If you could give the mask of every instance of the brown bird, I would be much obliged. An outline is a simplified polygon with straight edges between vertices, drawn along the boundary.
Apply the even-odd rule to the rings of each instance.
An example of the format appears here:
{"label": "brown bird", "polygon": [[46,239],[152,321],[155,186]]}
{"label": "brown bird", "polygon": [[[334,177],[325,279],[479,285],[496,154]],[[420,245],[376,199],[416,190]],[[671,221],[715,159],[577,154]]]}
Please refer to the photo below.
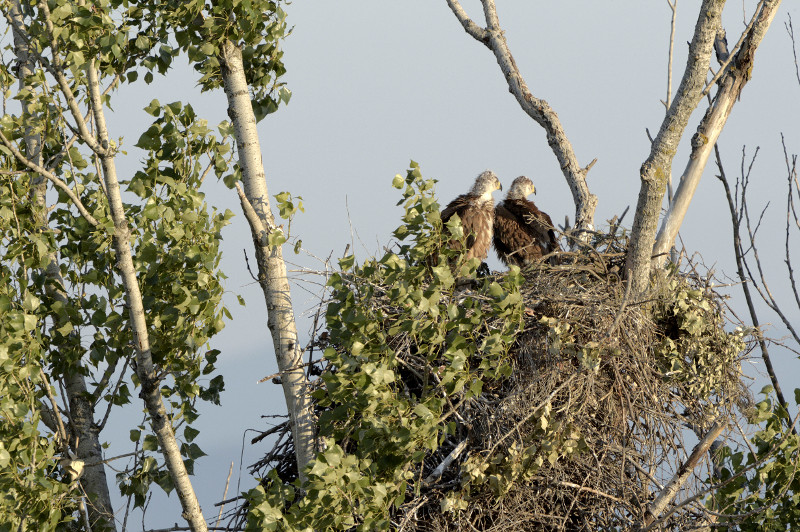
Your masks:
{"label": "brown bird", "polygon": [[[492,241],[494,216],[492,192],[496,190],[502,190],[502,186],[496,175],[492,171],[488,170],[483,172],[477,177],[473,186],[467,194],[460,195],[448,204],[441,213],[442,222],[446,223],[455,213],[459,216],[466,239],[466,259],[477,257],[482,261],[486,259]],[[457,250],[460,246],[460,242],[454,240],[450,242],[450,247]]]}
{"label": "brown bird", "polygon": [[495,212],[493,243],[499,259],[506,265],[514,264],[523,267],[554,251],[560,251],[560,247],[555,235],[552,222],[549,215],[539,210],[533,202],[528,200],[527,196],[535,192],[535,187],[529,178],[521,176],[514,180],[504,200],[497,205]]}

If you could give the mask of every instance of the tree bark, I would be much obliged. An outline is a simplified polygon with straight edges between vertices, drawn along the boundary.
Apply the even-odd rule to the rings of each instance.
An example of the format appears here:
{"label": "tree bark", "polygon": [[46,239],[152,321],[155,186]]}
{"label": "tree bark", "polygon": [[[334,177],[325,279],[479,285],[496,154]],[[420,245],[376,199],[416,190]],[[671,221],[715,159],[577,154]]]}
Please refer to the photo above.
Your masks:
{"label": "tree bark", "polygon": [[492,51],[512,93],[524,111],[545,130],[548,143],[559,162],[564,176],[570,188],[576,208],[575,223],[577,238],[587,241],[589,234],[581,231],[594,231],[594,216],[598,201],[596,196],[590,193],[586,180],[586,176],[593,163],[584,168],[580,166],[570,142],[557,115],[545,100],[537,98],[531,93],[511,53],[498,19],[494,0],[482,0],[487,28],[482,28],[468,17],[458,0],[446,0],[449,6],[468,34],[485,45]]}
{"label": "tree bark", "polygon": [[160,388],[160,382],[153,363],[142,297],[133,262],[130,241],[130,232],[121,197],[119,183],[116,172],[113,150],[109,148],[109,139],[105,121],[95,63],[92,59],[87,69],[88,89],[99,142],[105,151],[99,155],[111,214],[115,229],[113,239],[117,262],[117,268],[123,281],[129,306],[130,324],[133,334],[136,353],[136,369],[142,388],[140,395],[143,399],[151,419],[151,426],[157,438],[168,469],[183,509],[182,515],[194,532],[206,532],[207,526],[180,452],[179,446],[163,403]]}
{"label": "tree bark", "polygon": [[662,266],[666,259],[668,251],[673,245],[678,232],[703,173],[710,155],[735,103],[739,99],[742,89],[751,77],[756,50],[775,16],[782,0],[772,0],[764,3],[754,18],[754,22],[744,37],[741,47],[719,80],[719,90],[692,139],[692,152],[673,199],[672,205],[659,231],[653,251],[655,267]]}
{"label": "tree bark", "polygon": [[299,345],[286,267],[280,246],[269,246],[267,237],[275,228],[262,161],[260,145],[240,48],[228,40],[221,46],[220,63],[228,104],[228,112],[234,127],[244,190],[240,190],[240,200],[251,228],[257,257],[259,281],[263,291],[268,311],[268,327],[271,334],[290,420],[298,470],[301,480],[305,480],[304,469],[314,455],[315,423],[308,394],[308,380],[302,367],[302,351]]}
{"label": "tree bark", "polygon": [[725,424],[718,421],[713,424],[706,435],[702,439],[695,447],[687,460],[678,470],[670,481],[647,508],[644,525],[648,529],[669,504],[677,495],[683,485],[688,479],[704,454],[712,445],[725,428]]}
{"label": "tree bark", "polygon": [[[89,521],[94,531],[109,530],[116,530],[113,511],[97,428],[94,422],[94,406],[87,391],[82,365],[79,361],[74,370],[64,375],[66,393],[70,408],[72,425],[71,429],[77,440],[76,456],[83,462],[97,464],[85,468],[80,482],[88,497],[87,505]],[[28,46],[19,33],[14,32],[14,48],[18,61],[18,73],[20,89],[33,89],[25,81],[33,72],[34,62],[29,53]],[[36,210],[35,214],[37,226],[45,228],[48,226],[46,203],[46,180],[41,174],[34,174],[32,178],[32,197]],[[45,273],[49,281],[48,286],[51,296],[65,305],[69,304],[56,255],[50,253]],[[32,128],[28,127],[25,132],[26,157],[42,167],[41,138],[32,132]],[[21,8],[18,0],[14,0],[10,5],[10,14],[17,28],[24,26]],[[30,115],[30,110],[23,103],[23,116]],[[67,448],[75,442],[63,441],[63,446]]]}
{"label": "tree bark", "polygon": [[721,16],[725,0],[703,0],[692,40],[690,44],[686,68],[676,95],[652,144],[650,154],[642,166],[640,172],[641,186],[632,229],[626,264],[626,272],[630,280],[632,297],[638,299],[648,290],[653,248],[662,203],[671,171],[672,162],[681,138],[691,115],[700,101]]}

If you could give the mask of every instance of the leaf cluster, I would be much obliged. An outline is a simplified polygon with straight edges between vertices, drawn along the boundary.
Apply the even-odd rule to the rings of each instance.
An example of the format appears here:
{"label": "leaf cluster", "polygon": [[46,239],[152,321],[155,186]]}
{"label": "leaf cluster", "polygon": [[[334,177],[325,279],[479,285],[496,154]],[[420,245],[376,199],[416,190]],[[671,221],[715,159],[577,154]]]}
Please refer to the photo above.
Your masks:
{"label": "leaf cluster", "polygon": [[[252,529],[331,529],[388,530],[392,515],[407,498],[423,489],[422,476],[431,472],[433,459],[445,439],[464,429],[454,418],[456,406],[480,396],[485,388],[499,386],[511,373],[509,350],[520,330],[522,312],[518,271],[500,278],[476,278],[474,291],[459,289],[454,271],[475,275],[476,261],[459,261],[461,253],[442,246],[463,231],[457,223],[453,231],[442,226],[432,180],[423,180],[416,162],[404,177],[395,177],[394,186],[403,189],[403,223],[394,234],[404,242],[378,259],[369,259],[359,266],[352,255],[340,261],[341,270],[330,277],[326,319],[331,344],[324,352],[326,367],[314,396],[319,412],[319,429],[323,447],[306,473],[305,498],[294,500],[296,492],[273,472],[250,495],[248,526]],[[432,265],[431,257],[442,258],[438,265]]]}
{"label": "leaf cluster", "polygon": [[0,494],[0,530],[52,530],[76,510],[80,494],[58,468],[58,455],[60,448],[52,434],[48,434],[42,422],[42,416],[53,415],[44,404],[47,400],[42,370],[46,368],[51,341],[43,331],[48,312],[37,292],[42,286],[41,275],[31,281],[31,273],[45,262],[54,245],[52,235],[40,231],[33,221],[36,207],[29,200],[29,181],[14,180],[5,176],[0,179],[0,215],[0,246],[0,252],[5,258],[0,264]]}
{"label": "leaf cluster", "polygon": [[664,374],[670,382],[680,383],[685,395],[697,402],[698,413],[710,419],[718,414],[715,404],[722,398],[736,397],[741,386],[741,372],[739,361],[747,349],[748,330],[740,327],[727,332],[725,319],[715,294],[701,286],[693,286],[687,277],[677,276],[669,280],[667,288],[669,297],[661,299],[654,311],[654,317],[663,332],[660,342],[655,347],[655,354]]}
{"label": "leaf cluster", "polygon": [[[761,393],[763,397],[750,412],[750,422],[761,426],[752,436],[745,450],[729,445],[719,450],[718,459],[721,465],[715,478],[709,479],[707,483],[719,486],[705,502],[706,507],[722,515],[719,520],[721,530],[768,531],[796,530],[800,524],[800,437],[788,427],[793,423],[784,408],[770,397],[772,386],[766,386]],[[795,400],[800,404],[800,389],[795,389]]]}
{"label": "leaf cluster", "polygon": [[220,69],[222,48],[228,42],[241,48],[244,67],[250,88],[253,109],[258,121],[276,110],[281,102],[288,103],[291,93],[280,79],[286,71],[282,61],[283,53],[279,43],[290,34],[282,1],[268,0],[243,1],[239,0],[227,0],[210,2],[205,0],[174,1],[158,1],[139,2],[142,17],[155,31],[166,50],[173,50],[168,43],[177,43],[177,49],[186,52],[196,71],[201,74],[199,85],[203,91],[218,89],[224,86]]}

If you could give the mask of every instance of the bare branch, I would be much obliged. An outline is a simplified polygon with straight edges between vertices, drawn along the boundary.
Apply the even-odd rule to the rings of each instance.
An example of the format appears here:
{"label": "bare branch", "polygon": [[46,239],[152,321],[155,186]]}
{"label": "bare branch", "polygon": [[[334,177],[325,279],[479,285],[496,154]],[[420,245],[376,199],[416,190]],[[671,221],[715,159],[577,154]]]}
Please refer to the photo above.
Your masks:
{"label": "bare branch", "polygon": [[800,67],[798,63],[796,44],[792,22],[791,15],[789,12],[788,17],[788,22],[784,24],[789,35],[792,43],[792,49],[794,61],[795,70],[797,79],[800,85]]}
{"label": "bare branch", "polygon": [[767,371],[780,404],[788,411],[788,404],[785,399],[771,361],[767,346],[762,333],[750,290],[748,279],[745,275],[743,264],[744,260],[740,231],[741,217],[737,216],[737,210],[726,177],[720,154],[719,148],[715,146],[716,163],[720,173],[717,177],[723,184],[730,211],[733,236],[733,243],[738,274],[745,297],[754,330]]}
{"label": "bare branch", "polygon": [[672,71],[674,55],[674,42],[676,25],[677,11],[677,0],[672,0],[674,1],[666,0],[672,12],[671,21],[671,26],[669,44],[668,66],[667,87],[667,91],[665,103],[665,106],[668,110],[672,102]]}
{"label": "bare branch", "polygon": [[458,0],[446,0],[449,6],[464,28],[466,32],[479,41],[482,42],[488,46],[488,32],[470,19],[460,4]]}
{"label": "bare branch", "polygon": [[667,506],[677,495],[682,486],[688,479],[704,454],[726,427],[724,423],[717,421],[711,427],[703,439],[696,445],[688,459],[681,466],[673,477],[650,505],[647,510],[644,525],[648,530],[653,522],[664,510]]}
{"label": "bare branch", "polygon": [[[715,84],[725,72],[730,63],[734,60],[746,37],[752,29],[757,19],[765,0],[761,0],[757,6],[753,16],[731,51],[725,50],[728,53],[720,60],[721,55],[718,48],[722,39],[725,39],[725,30],[721,29],[715,42],[715,50],[717,50],[717,56],[721,63],[721,65],[718,71],[707,84],[703,92],[703,96],[707,95]],[[726,45],[727,47],[727,40],[725,40]]]}
{"label": "bare branch", "polygon": [[69,448],[69,438],[59,411],[58,404],[54,396],[46,374],[40,368],[40,374],[46,394],[52,406],[53,416],[57,425],[57,432],[59,444],[63,451]]}
{"label": "bare branch", "polygon": [[428,486],[432,484],[438,480],[453,461],[457,459],[463,452],[467,448],[468,440],[465,439],[459,443],[448,455],[434,470],[434,471],[423,480],[423,485]]}
{"label": "bare branch", "polygon": [[488,29],[482,29],[469,19],[457,0],[447,0],[449,6],[468,33],[486,45],[494,54],[511,92],[525,112],[545,130],[548,143],[557,158],[572,193],[576,209],[575,225],[581,240],[589,237],[586,232],[594,229],[593,221],[598,198],[590,192],[585,179],[589,166],[582,168],[578,161],[571,144],[556,113],[552,110],[546,101],[535,97],[530,91],[516,64],[499,23],[494,0],[481,0]]}
{"label": "bare branch", "polygon": [[633,276],[632,292],[635,299],[645,293],[649,282],[655,238],[661,206],[666,190],[668,178],[672,170],[673,159],[690,117],[701,99],[701,93],[709,66],[711,53],[718,28],[724,3],[712,0],[704,0],[700,7],[693,37],[689,48],[686,68],[675,97],[652,144],[650,153],[640,169],[641,186],[633,223],[626,265],[627,275]]}

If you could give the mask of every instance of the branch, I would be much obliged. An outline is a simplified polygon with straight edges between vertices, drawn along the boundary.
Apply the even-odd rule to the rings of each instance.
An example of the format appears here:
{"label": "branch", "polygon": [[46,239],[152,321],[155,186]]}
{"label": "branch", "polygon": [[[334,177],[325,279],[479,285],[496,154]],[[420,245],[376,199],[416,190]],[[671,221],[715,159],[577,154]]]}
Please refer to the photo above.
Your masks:
{"label": "branch", "polygon": [[728,42],[725,39],[725,30],[721,28],[718,34],[718,38],[715,42],[715,49],[717,53],[718,60],[721,60],[721,65],[718,71],[707,84],[701,95],[706,96],[714,85],[726,71],[727,67],[734,60],[746,37],[752,29],[758,17],[760,9],[765,1],[761,0],[757,6],[753,16],[731,51],[725,50],[727,56],[723,54],[717,48],[722,45],[720,41]]}
{"label": "branch", "polygon": [[[126,371],[131,359],[132,354],[127,356],[119,377],[112,394],[112,398],[117,394],[120,387],[123,382]],[[98,433],[103,430],[106,424],[113,406],[114,404],[113,400],[110,400],[103,418],[97,429]],[[94,400],[95,402],[99,401],[99,393],[102,389],[99,385],[95,392]],[[106,375],[110,378],[111,374],[105,373],[102,379],[106,379]],[[116,368],[116,362],[112,367]]]}
{"label": "branch", "polygon": [[646,531],[664,510],[667,506],[677,495],[682,486],[687,480],[702,457],[708,449],[725,428],[725,424],[719,421],[713,424],[704,438],[697,444],[689,457],[646,510],[646,515],[644,523]]}
{"label": "branch", "polygon": [[692,152],[675,194],[673,204],[663,222],[653,249],[653,255],[661,257],[654,261],[656,267],[665,263],[666,256],[660,256],[671,248],[699,183],[711,152],[725,125],[735,103],[739,99],[742,89],[750,79],[754,61],[755,52],[769,27],[782,0],[762,0],[760,9],[741,39],[742,43],[738,52],[729,59],[730,64],[719,82],[720,88],[712,104],[706,113],[692,139]]}
{"label": "branch", "polygon": [[467,447],[469,441],[465,439],[456,446],[448,455],[434,470],[434,471],[423,480],[423,485],[429,486],[438,480],[453,461],[457,459]]}
{"label": "branch", "polygon": [[[779,441],[775,442],[767,451],[761,454],[761,458],[745,466],[740,470],[725,480],[717,484],[708,487],[672,507],[666,514],[656,521],[650,524],[649,529],[657,526],[664,522],[667,518],[679,509],[700,500],[703,497],[712,492],[716,492],[735,481],[746,474],[746,473],[759,467],[773,457],[777,450],[783,447],[789,435],[795,433],[795,427],[800,417],[800,410],[798,413],[790,422],[792,430],[788,430],[784,432]],[[721,514],[717,514],[704,507],[704,511],[712,515],[717,515],[727,517],[733,517],[736,515],[728,516]],[[757,509],[758,512],[762,511],[765,507],[769,507],[770,503]],[[748,512],[748,514],[738,514],[739,517],[757,512]],[[755,453],[751,447],[751,453],[755,459]],[[745,436],[748,447],[751,445]],[[779,496],[772,500],[779,500]],[[787,486],[792,484],[788,481]]]}
{"label": "branch", "polygon": [[585,179],[590,165],[583,169],[579,163],[571,144],[556,113],[552,110],[546,101],[535,97],[530,91],[516,64],[499,23],[494,0],[481,0],[488,29],[481,28],[466,15],[458,0],[445,0],[467,33],[484,44],[492,51],[512,93],[524,111],[545,130],[548,143],[560,164],[564,176],[571,190],[576,208],[576,220],[575,227],[583,239],[589,238],[588,234],[581,232],[593,230],[594,215],[597,204],[597,197],[590,192]]}
{"label": "branch", "polygon": [[46,375],[42,369],[40,369],[40,374],[46,394],[52,406],[53,416],[57,425],[57,431],[59,443],[63,450],[67,450],[69,447],[69,438],[61,417],[57,403]]}
{"label": "branch", "polygon": [[788,23],[785,23],[786,30],[790,37],[792,44],[792,50],[793,54],[796,77],[798,81],[798,84],[800,84],[800,67],[798,64],[796,45],[795,37],[794,35],[791,14],[788,14]]}
{"label": "branch", "polygon": [[77,195],[71,190],[67,184],[49,171],[25,157],[9,139],[0,130],[0,141],[14,156],[19,162],[31,170],[38,173],[46,178],[65,193],[73,203],[81,214],[91,225],[97,227],[99,223],[88,211],[82,203]]}
{"label": "branch", "polygon": [[724,3],[714,0],[704,0],[701,5],[692,40],[689,47],[687,64],[679,88],[652,144],[650,153],[640,169],[641,186],[634,219],[626,264],[627,275],[632,277],[632,293],[635,300],[647,290],[651,268],[651,260],[659,216],[668,178],[671,172],[674,156],[690,117],[700,100],[710,62],[710,58],[718,28]]}
{"label": "branch", "polygon": [[743,264],[744,260],[740,232],[740,223],[732,195],[728,184],[718,148],[715,146],[716,163],[720,173],[717,177],[723,184],[731,215],[734,249],[738,275],[740,280],[756,336],[767,371],[781,405],[788,411],[788,404],[784,397],[776,374],[772,365],[770,356],[761,330],[759,320],[754,305],[747,278],[745,274]]}
{"label": "branch", "polygon": [[45,19],[51,40],[51,48],[53,52],[53,64],[45,57],[41,55],[35,47],[31,46],[26,32],[27,28],[19,27],[8,12],[4,12],[6,19],[13,30],[16,37],[20,38],[29,48],[38,61],[56,80],[66,100],[71,113],[76,122],[77,129],[80,137],[94,152],[103,155],[107,154],[107,150],[99,144],[89,130],[80,111],[77,100],[62,69],[57,56],[57,47],[53,38],[53,28],[49,10],[46,2],[40,2],[39,6]]}
{"label": "branch", "polygon": [[466,32],[477,40],[488,46],[489,46],[489,39],[488,32],[473,21],[469,17],[461,6],[458,0],[446,0],[449,6],[457,18],[464,28]]}

